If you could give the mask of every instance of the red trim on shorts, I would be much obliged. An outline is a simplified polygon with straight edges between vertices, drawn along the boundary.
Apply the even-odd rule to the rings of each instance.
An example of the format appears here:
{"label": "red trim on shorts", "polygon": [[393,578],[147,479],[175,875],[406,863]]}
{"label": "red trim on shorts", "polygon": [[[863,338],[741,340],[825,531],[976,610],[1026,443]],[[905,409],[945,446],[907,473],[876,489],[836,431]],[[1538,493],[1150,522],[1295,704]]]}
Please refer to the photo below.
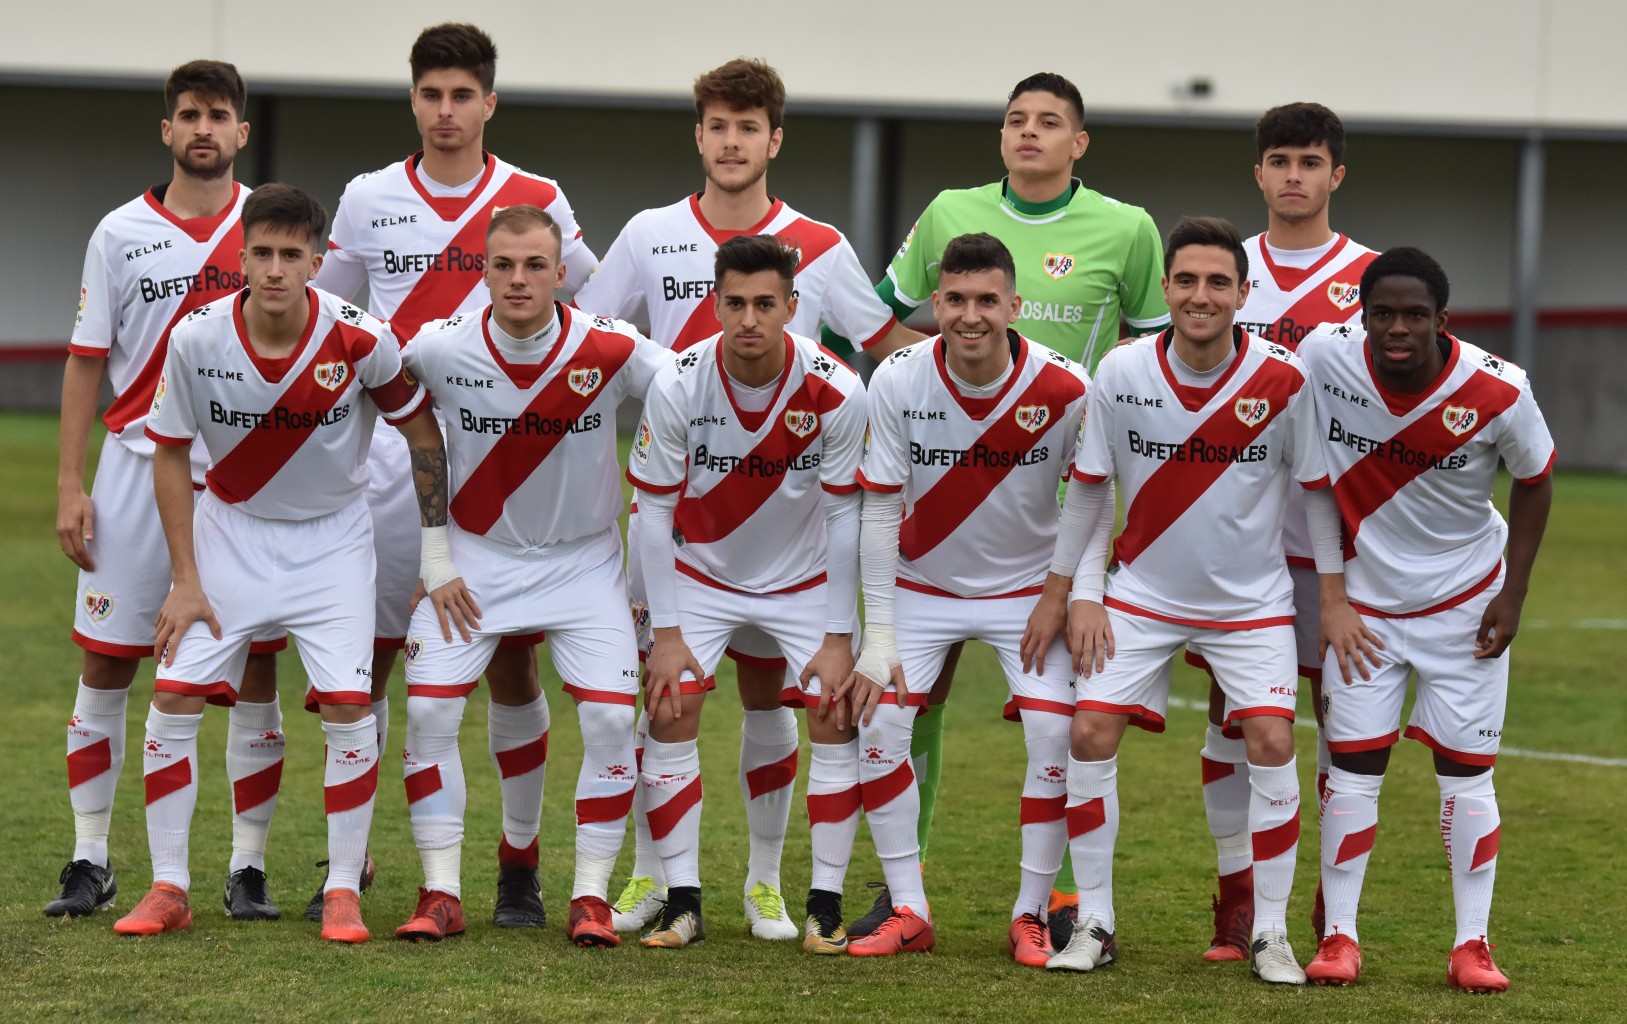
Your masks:
{"label": "red trim on shorts", "polygon": [[369,691],[351,691],[347,690],[321,691],[309,686],[304,697],[304,707],[308,712],[319,713],[321,705],[362,706],[371,706],[372,699]]}
{"label": "red trim on shorts", "polygon": [[956,594],[925,584],[900,578],[896,578],[895,583],[898,588],[932,596],[960,600],[996,600],[1008,598],[1040,596],[1043,592],[1045,585],[1039,584],[1013,592],[998,594],[969,596]]}
{"label": "red trim on shorts", "polygon": [[1196,667],[1210,673],[1212,678],[1212,671],[1206,659],[1186,648],[1183,652],[1183,659],[1186,664]]}
{"label": "red trim on shorts", "polygon": [[1399,741],[1401,734],[1398,730],[1380,737],[1348,741],[1329,741],[1328,745],[1331,753],[1358,753],[1391,747]]}
{"label": "red trim on shorts", "polygon": [[1527,478],[1516,478],[1517,483],[1528,486],[1536,485],[1551,474],[1557,458],[1557,448],[1551,454],[1543,469],[1537,475]]}
{"label": "red trim on shorts", "polygon": [[1104,599],[1105,606],[1125,613],[1183,626],[1230,631],[1252,630],[1284,625],[1292,625],[1294,620],[1292,614],[1258,619],[1219,622],[1175,617],[1140,608],[1109,596]]}
{"label": "red trim on shorts", "polygon": [[1021,710],[1051,713],[1065,716],[1071,718],[1075,710],[1072,704],[1024,696],[1011,696],[1003,707],[1002,716],[1006,721],[1021,722]]}
{"label": "red trim on shorts", "polygon": [[1316,566],[1315,560],[1311,557],[1291,555],[1287,557],[1287,563],[1290,567],[1297,568],[1315,570]]}
{"label": "red trim on shorts", "polygon": [[203,696],[208,704],[229,707],[235,705],[237,698],[236,691],[229,682],[222,680],[207,684],[197,684],[171,679],[158,678],[153,685],[156,692],[167,692],[187,696]]}
{"label": "red trim on shorts", "polygon": [[1323,669],[1319,666],[1309,666],[1301,664],[1297,666],[1299,675],[1304,678],[1318,683],[1322,681],[1323,677]]}
{"label": "red trim on shorts", "polygon": [[638,696],[634,693],[622,693],[610,691],[591,689],[569,683],[563,683],[562,690],[567,694],[585,702],[623,705],[631,707],[636,705]]}
{"label": "red trim on shorts", "polygon": [[73,642],[85,650],[106,656],[120,658],[133,658],[137,659],[153,657],[154,644],[136,645],[116,644],[87,637],[76,629],[71,634]]}
{"label": "red trim on shorts", "polygon": [[375,653],[386,651],[399,651],[405,648],[406,637],[393,637],[375,636],[373,642],[373,649]]}
{"label": "red trim on shorts", "polygon": [[281,637],[264,640],[250,640],[249,655],[276,654],[288,648],[288,639],[286,634]]}
{"label": "red trim on shorts", "polygon": [[515,634],[505,634],[499,637],[497,649],[509,649],[532,648],[543,643],[546,638],[546,630],[540,630],[531,633]]}
{"label": "red trim on shorts", "polygon": [[1273,706],[1258,706],[1233,710],[1229,714],[1229,720],[1234,722],[1240,719],[1255,717],[1280,717],[1285,718],[1291,722],[1295,719],[1295,713],[1293,709]]}
{"label": "red trim on shorts", "polygon": [[828,575],[823,572],[791,586],[774,590],[757,592],[738,589],[720,582],[710,577],[700,570],[692,567],[681,561],[675,560],[675,567],[680,573],[715,589],[750,597],[759,596],[768,596],[805,591],[825,583]]}
{"label": "red trim on shorts", "polygon": [[1488,754],[1471,753],[1455,750],[1444,745],[1418,726],[1409,724],[1402,734],[1425,745],[1435,752],[1453,761],[1467,765],[1493,767],[1497,758],[1496,752]]}
{"label": "red trim on shorts", "polygon": [[1461,605],[1488,589],[1496,580],[1504,565],[1500,559],[1497,564],[1487,576],[1461,593],[1440,603],[1421,610],[1401,613],[1379,611],[1354,602],[1350,602],[1352,608],[1360,614],[1384,619],[1405,619],[1422,617],[1438,613]]}
{"label": "red trim on shorts", "polygon": [[460,684],[441,685],[435,684],[409,684],[407,688],[408,698],[417,696],[424,697],[451,698],[465,697],[478,687],[478,680]]}
{"label": "red trim on shorts", "polygon": [[732,648],[726,648],[724,654],[739,665],[767,672],[783,673],[788,668],[788,661],[782,657],[773,657],[765,658],[747,654],[737,651]]}
{"label": "red trim on shorts", "polygon": [[1164,717],[1141,705],[1124,705],[1092,700],[1078,700],[1075,705],[1076,710],[1096,711],[1101,713],[1127,715],[1133,724],[1149,732],[1160,733],[1165,731],[1166,724]]}
{"label": "red trim on shorts", "polygon": [[1241,727],[1234,724],[1229,721],[1221,727],[1221,733],[1224,738],[1234,740],[1242,740],[1245,738]]}
{"label": "red trim on shorts", "polygon": [[681,695],[703,695],[715,689],[717,684],[715,676],[709,676],[704,680],[698,681],[687,678],[680,680],[679,691]]}
{"label": "red trim on shorts", "polygon": [[781,690],[780,700],[781,706],[795,710],[817,709],[821,695],[806,692],[799,687],[787,686]]}

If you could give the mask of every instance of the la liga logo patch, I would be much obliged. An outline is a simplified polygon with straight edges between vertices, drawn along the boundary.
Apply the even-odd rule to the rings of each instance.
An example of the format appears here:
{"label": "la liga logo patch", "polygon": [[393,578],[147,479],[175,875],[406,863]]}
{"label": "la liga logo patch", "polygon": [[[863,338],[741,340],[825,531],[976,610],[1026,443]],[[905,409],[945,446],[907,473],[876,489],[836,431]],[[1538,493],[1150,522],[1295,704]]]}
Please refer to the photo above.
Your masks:
{"label": "la liga logo patch", "polygon": [[1270,403],[1268,399],[1262,398],[1239,398],[1234,405],[1235,416],[1246,426],[1253,427],[1258,425],[1268,417],[1270,412]]}
{"label": "la liga logo patch", "polygon": [[1444,408],[1442,416],[1444,426],[1455,436],[1461,436],[1475,428],[1478,423],[1478,409],[1471,407],[1455,406],[1449,405]]}
{"label": "la liga logo patch", "polygon": [[330,392],[337,391],[345,385],[350,378],[350,368],[348,363],[341,361],[320,363],[314,366],[313,376],[317,384]]}

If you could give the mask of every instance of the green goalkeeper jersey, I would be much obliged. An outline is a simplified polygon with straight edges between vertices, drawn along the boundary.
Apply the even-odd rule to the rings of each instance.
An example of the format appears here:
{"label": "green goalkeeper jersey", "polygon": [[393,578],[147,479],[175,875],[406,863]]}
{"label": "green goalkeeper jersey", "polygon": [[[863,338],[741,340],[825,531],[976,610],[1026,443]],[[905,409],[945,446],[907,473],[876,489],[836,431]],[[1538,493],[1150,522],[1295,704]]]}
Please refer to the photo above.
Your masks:
{"label": "green goalkeeper jersey", "polygon": [[1170,320],[1162,292],[1162,243],[1153,220],[1142,208],[1122,203],[1074,182],[1070,191],[1045,204],[1028,203],[1006,192],[1006,180],[971,189],[943,191],[927,206],[895,256],[876,291],[903,319],[930,298],[938,283],[940,258],[948,241],[965,233],[986,232],[999,238],[1013,254],[1022,309],[1015,328],[1026,336],[1085,364],[1093,374],[1098,360],[1118,339],[1120,316],[1140,333],[1164,327]]}

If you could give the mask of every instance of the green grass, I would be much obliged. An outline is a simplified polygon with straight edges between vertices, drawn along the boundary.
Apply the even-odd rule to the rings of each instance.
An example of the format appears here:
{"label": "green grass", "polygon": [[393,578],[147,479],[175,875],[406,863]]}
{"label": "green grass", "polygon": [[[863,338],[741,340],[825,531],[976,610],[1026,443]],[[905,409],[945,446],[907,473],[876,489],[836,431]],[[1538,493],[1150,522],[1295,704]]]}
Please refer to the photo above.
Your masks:
{"label": "green grass", "polygon": [[[464,881],[471,928],[464,939],[414,947],[387,938],[411,908],[419,873],[400,784],[387,771],[380,788],[372,842],[381,875],[362,906],[377,939],[362,948],[326,947],[300,915],[324,854],[318,722],[297,710],[305,675],[291,654],[282,665],[289,763],[268,853],[272,890],[289,918],[276,924],[237,924],[224,918],[218,895],[229,850],[229,804],[221,751],[225,713],[207,713],[192,853],[195,927],[154,941],[115,938],[110,914],[72,923],[40,915],[73,842],[61,751],[79,657],[68,639],[74,574],[54,543],[54,419],[10,414],[0,417],[3,594],[4,828],[0,838],[0,1019],[173,1020],[708,1020],[1106,1020],[1224,1022],[1228,1021],[1619,1021],[1627,932],[1621,923],[1627,864],[1620,852],[1627,768],[1505,757],[1496,772],[1504,825],[1493,939],[1514,988],[1505,998],[1473,999],[1448,992],[1441,981],[1452,933],[1450,890],[1436,828],[1437,792],[1426,751],[1411,742],[1399,747],[1384,794],[1380,836],[1363,904],[1364,981],[1352,990],[1279,990],[1254,983],[1243,964],[1202,964],[1214,863],[1197,781],[1202,714],[1176,707],[1163,737],[1132,733],[1120,758],[1123,819],[1117,867],[1120,963],[1096,975],[1056,977],[1014,967],[1005,955],[1006,919],[1015,892],[1021,731],[998,718],[1005,691],[992,655],[971,644],[948,713],[946,768],[927,880],[940,935],[937,953],[879,962],[805,957],[794,943],[768,944],[747,938],[736,898],[748,847],[735,782],[739,713],[725,679],[707,713],[701,750],[711,785],[702,840],[710,940],[678,954],[624,948],[590,953],[568,946],[561,933],[571,871],[571,792],[580,750],[573,714],[544,658],[553,707],[552,772],[543,823],[544,896],[556,923],[540,933],[499,932],[488,924],[500,807],[485,748],[483,695],[471,698],[463,740],[470,790]],[[1578,619],[1625,619],[1627,480],[1562,474],[1516,657],[1505,742],[1512,747],[1622,758],[1627,725],[1618,631],[1574,628]],[[121,779],[111,843],[126,910],[149,883],[139,759],[132,755]],[[1313,951],[1307,916],[1315,872],[1314,822],[1307,820],[1289,926],[1302,960]],[[808,876],[807,833],[799,795],[782,875],[795,904]],[[862,832],[847,890],[850,916],[865,910],[878,864]],[[150,666],[133,688],[128,727],[136,751],[150,693]],[[1202,680],[1178,664],[1176,696],[1200,701]],[[1299,729],[1302,777],[1308,786],[1312,732]],[[405,705],[394,701],[391,750],[400,751]]]}

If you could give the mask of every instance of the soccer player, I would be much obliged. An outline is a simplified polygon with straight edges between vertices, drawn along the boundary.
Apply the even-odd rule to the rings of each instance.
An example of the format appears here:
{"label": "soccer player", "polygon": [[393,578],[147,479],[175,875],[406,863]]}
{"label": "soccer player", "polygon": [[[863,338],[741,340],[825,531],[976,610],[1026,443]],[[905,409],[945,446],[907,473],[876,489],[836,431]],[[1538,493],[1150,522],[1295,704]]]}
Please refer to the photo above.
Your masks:
{"label": "soccer player", "polygon": [[[566,690],[576,699],[584,752],[576,790],[577,858],[567,934],[580,946],[619,945],[606,895],[636,785],[633,732],[639,673],[632,622],[627,613],[618,518],[623,494],[617,472],[616,411],[623,398],[642,397],[652,378],[673,356],[623,323],[586,315],[554,300],[565,276],[561,228],[544,210],[523,204],[494,213],[486,233],[484,278],[492,301],[483,309],[427,325],[402,352],[409,371],[431,386],[445,423],[453,489],[448,543],[481,609],[481,623],[459,640],[441,635],[431,608],[421,603],[412,618],[407,646],[408,726],[404,771],[413,831],[426,875],[416,910],[396,932],[401,938],[435,940],[464,931],[459,873],[466,792],[457,736],[466,700],[503,637],[543,633]],[[504,854],[537,849],[549,730],[549,707],[535,679],[492,677],[490,741],[504,796]]]}
{"label": "soccer player", "polygon": [[[1343,124],[1334,112],[1316,103],[1295,103],[1269,109],[1256,124],[1258,162],[1253,171],[1268,208],[1267,230],[1244,241],[1252,273],[1247,305],[1239,311],[1237,325],[1257,337],[1295,351],[1300,340],[1320,322],[1353,322],[1360,316],[1360,276],[1377,253],[1330,229],[1329,199],[1345,178]],[[1201,757],[1206,816],[1217,845],[1218,872],[1214,935],[1205,960],[1247,960],[1253,902],[1247,822],[1250,793],[1245,745],[1238,729],[1226,726],[1222,688],[1210,679],[1210,723]],[[1284,537],[1294,595],[1298,673],[1311,682],[1313,708],[1320,722],[1321,660],[1318,650],[1319,587],[1299,494],[1291,488]],[[1317,793],[1323,795],[1329,762],[1325,738],[1318,734]],[[1320,938],[1322,901],[1319,890],[1312,911],[1314,929]],[[1187,661],[1201,666],[1202,659],[1188,651]]]}
{"label": "soccer player", "polygon": [[[582,310],[648,324],[651,338],[679,352],[720,331],[712,295],[713,258],[718,245],[729,238],[759,233],[777,236],[797,251],[796,311],[788,329],[812,338],[824,323],[861,342],[856,347],[888,351],[921,337],[901,325],[875,294],[848,240],[835,228],[802,215],[768,192],[767,170],[782,142],[785,89],[776,71],[759,60],[736,59],[703,74],[694,82],[695,138],[705,178],[704,188],[672,205],[640,212],[627,224],[576,299]],[[759,631],[747,629],[731,640],[729,655],[736,660],[744,712],[739,778],[752,840],[743,904],[755,936],[791,940],[798,935],[781,898],[779,867],[797,771],[798,729],[790,706],[801,706],[800,695],[777,646]],[[635,801],[636,841],[633,873],[617,902],[616,927],[627,932],[644,928],[659,910],[665,889],[641,799]],[[630,567],[634,602],[644,604],[642,579],[635,558]],[[636,549],[638,532],[635,514],[628,545]],[[647,715],[640,717],[639,737],[646,735]]]}
{"label": "soccer player", "polygon": [[[943,190],[920,215],[875,290],[905,320],[938,286],[940,259],[948,240],[966,233],[987,232],[999,237],[1013,253],[1022,305],[1014,327],[1028,337],[1092,369],[1118,336],[1121,316],[1136,333],[1165,327],[1169,317],[1160,289],[1162,247],[1154,223],[1145,211],[1086,188],[1072,172],[1089,145],[1082,99],[1076,86],[1060,74],[1037,73],[1018,82],[1008,97],[999,148],[1007,173],[1000,181],[973,189]],[[927,708],[916,724],[912,754],[921,791],[920,844],[924,861],[941,772],[943,712],[960,652],[959,644],[950,651],[939,679],[932,685]],[[1053,938],[1058,946],[1065,945],[1075,906],[1071,873],[1065,863],[1051,906]],[[891,914],[892,900],[882,891],[871,911],[852,925],[850,935],[865,934]],[[882,356],[892,350],[878,345],[871,354]]]}
{"label": "soccer player", "polygon": [[[1301,984],[1306,980],[1288,942],[1285,917],[1299,835],[1299,792],[1292,736],[1295,690],[1292,586],[1281,550],[1288,489],[1294,484],[1324,491],[1306,504],[1323,592],[1322,627],[1341,658],[1350,658],[1365,640],[1359,622],[1343,597],[1337,522],[1315,429],[1314,397],[1296,356],[1234,327],[1233,317],[1248,295],[1248,261],[1235,227],[1215,218],[1186,218],[1172,231],[1166,250],[1165,293],[1173,318],[1171,329],[1117,348],[1104,359],[1092,387],[1051,571],[1064,576],[1077,566],[1069,615],[1070,646],[1083,673],[1077,684],[1066,814],[1072,853],[1080,878],[1079,921],[1067,946],[1048,962],[1051,969],[1087,971],[1115,959],[1112,862],[1118,832],[1117,749],[1129,723],[1162,732],[1169,687],[1168,658],[1187,644],[1208,661],[1242,725],[1250,766],[1249,822],[1254,878],[1253,970],[1267,982]],[[1081,547],[1105,522],[1106,482],[1116,479],[1123,490],[1127,518],[1104,589],[1105,545],[1090,564],[1080,565]]]}
{"label": "soccer player", "polygon": [[[366,453],[379,412],[408,436],[425,532],[444,536],[447,493],[444,449],[434,418],[421,416],[425,392],[403,372],[397,345],[385,325],[341,300],[307,286],[322,258],[318,248],[326,214],[312,197],[288,185],[267,185],[242,205],[244,291],[199,308],[176,327],[145,432],[155,442],[154,489],[171,557],[173,585],[158,618],[154,653],[161,658],[144,744],[146,813],[155,884],[133,910],[114,925],[120,935],[153,935],[189,927],[188,836],[198,788],[196,745],[206,697],[230,700],[253,632],[276,625],[294,634],[312,687],[306,703],[321,712],[326,740],[324,802],[328,826],[329,870],[321,933],[324,940],[356,944],[369,939],[357,903],[376,788],[379,756],[367,682],[372,632],[373,546],[365,497]],[[421,574],[435,608],[459,622],[473,612],[466,588],[431,536]],[[199,436],[209,455],[206,489],[194,512],[188,449]]]}
{"label": "soccer player", "polygon": [[[350,299],[367,287],[369,312],[388,323],[403,345],[427,322],[482,308],[489,297],[482,280],[485,232],[495,210],[524,203],[546,210],[563,231],[566,288],[577,289],[596,266],[596,258],[583,241],[570,206],[557,183],[519,169],[484,150],[484,126],[496,110],[496,47],[487,34],[471,24],[447,23],[424,29],[411,49],[411,104],[423,149],[400,162],[355,178],[343,192],[318,286]],[[369,499],[380,572],[372,691],[383,749],[388,722],[387,683],[406,636],[414,581],[411,566],[417,538],[411,494],[400,484],[409,474],[406,448],[394,431],[380,431],[370,455]],[[500,848],[495,923],[503,927],[540,927],[546,922],[537,880],[537,850]],[[538,691],[532,636],[505,639],[486,670],[500,679],[493,697]],[[497,703],[492,713],[502,734],[514,735],[535,725],[531,712]],[[534,808],[514,810],[521,821],[537,812]],[[306,914],[319,913],[320,902],[313,896]]]}
{"label": "soccer player", "polygon": [[[155,622],[168,590],[170,566],[152,490],[153,443],[143,432],[168,348],[170,331],[187,313],[242,287],[240,207],[249,190],[233,181],[234,160],[250,133],[244,114],[246,88],[234,65],[198,60],[176,68],[166,80],[161,139],[174,156],[172,177],[104,217],[89,244],[62,391],[57,532],[64,553],[80,568],[73,639],[84,650],[82,673],[67,733],[67,770],[77,839],[71,861],[60,874],[61,892],[43,911],[50,916],[84,916],[113,903],[118,887],[108,856],[108,833],[117,780],[124,763],[128,691],[141,659],[152,652]],[[279,635],[258,641],[242,672],[240,702],[230,710],[226,761],[234,796],[233,851],[224,898],[229,915],[239,919],[275,919],[280,913],[267,895],[264,852],[282,769],[283,745],[273,652],[286,644]],[[101,418],[107,430],[90,496],[83,489],[85,459],[104,377],[110,375],[115,399]]]}
{"label": "soccer player", "polygon": [[782,648],[806,691],[812,749],[807,799],[814,866],[806,908],[804,948],[815,953],[842,953],[841,893],[859,816],[858,752],[852,728],[829,713],[829,693],[852,672],[857,591],[858,469],[865,431],[864,391],[857,375],[811,340],[786,330],[800,305],[794,290],[797,253],[770,235],[733,237],[716,248],[714,300],[722,334],[688,349],[651,386],[629,466],[643,521],[638,540],[654,634],[645,693],[650,728],[640,771],[652,837],[667,881],[667,900],[644,946],[675,949],[704,938],[698,861],[702,782],[696,744],[701,706],[727,641],[741,626],[756,626]]}
{"label": "soccer player", "polygon": [[[875,373],[869,389],[870,438],[859,480],[864,490],[860,551],[867,614],[864,649],[856,672],[857,705],[873,709],[859,721],[861,795],[896,910],[873,933],[848,944],[853,956],[929,950],[936,941],[919,868],[917,825],[919,801],[909,756],[915,716],[953,643],[976,637],[994,646],[1011,688],[1005,715],[1023,724],[1028,759],[1020,803],[1021,883],[1011,915],[1008,945],[1017,962],[1042,968],[1054,953],[1046,924],[1048,898],[1065,849],[1066,752],[1073,708],[1071,664],[1057,627],[1065,615],[1067,590],[1060,577],[1047,579],[1058,524],[1057,484],[1070,465],[1089,383],[1081,366],[1011,330],[1021,308],[1011,253],[991,234],[973,234],[951,240],[943,253],[933,305],[941,336],[896,352]],[[1042,616],[1050,628],[1029,624]]]}
{"label": "soccer player", "polygon": [[[1304,340],[1300,350],[1317,391],[1320,429],[1346,538],[1346,573],[1351,601],[1382,647],[1371,672],[1324,689],[1324,726],[1332,753],[1320,847],[1328,930],[1306,972],[1318,984],[1347,985],[1357,981],[1362,963],[1355,915],[1377,831],[1379,793],[1393,746],[1401,734],[1400,715],[1410,674],[1417,673],[1416,695],[1405,734],[1431,748],[1441,797],[1439,821],[1456,909],[1456,935],[1446,971],[1449,986],[1474,993],[1504,992],[1510,982],[1492,961],[1487,940],[1501,823],[1492,776],[1504,724],[1509,658],[1551,502],[1554,445],[1523,370],[1445,332],[1450,285],[1438,262],[1416,249],[1396,248],[1371,261],[1361,277],[1362,327],[1325,325]],[[1513,476],[1507,525],[1490,502],[1499,458]]]}

